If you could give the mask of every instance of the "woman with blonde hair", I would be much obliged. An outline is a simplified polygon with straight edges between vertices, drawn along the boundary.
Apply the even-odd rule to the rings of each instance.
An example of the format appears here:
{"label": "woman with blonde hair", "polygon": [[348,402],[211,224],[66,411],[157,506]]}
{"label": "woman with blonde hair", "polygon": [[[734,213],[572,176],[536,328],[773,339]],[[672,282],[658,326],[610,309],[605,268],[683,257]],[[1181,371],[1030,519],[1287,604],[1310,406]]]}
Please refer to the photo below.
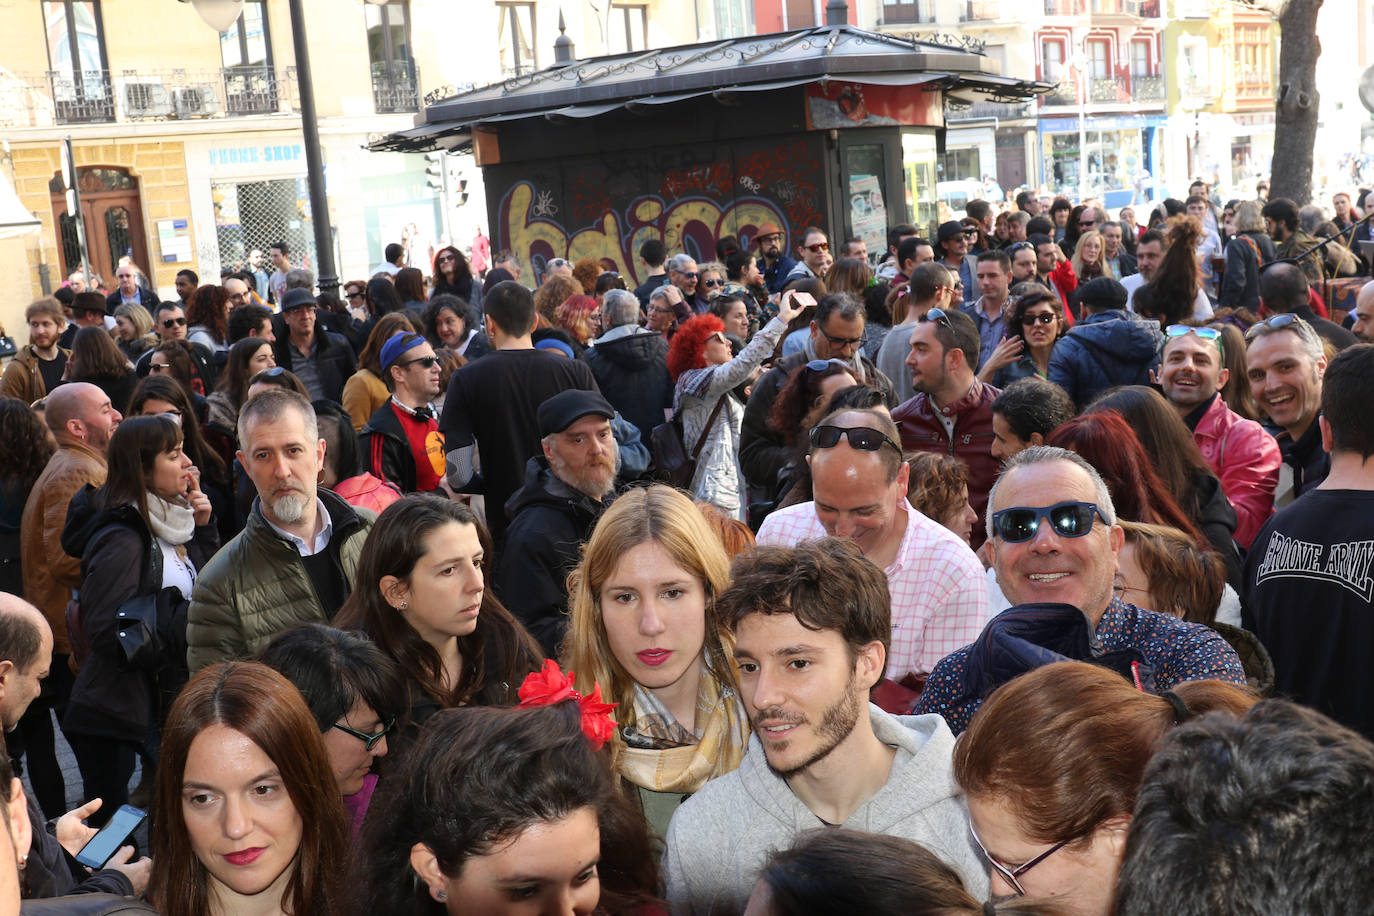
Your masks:
{"label": "woman with blonde hair", "polygon": [[634,791],[655,834],[663,835],[678,804],[710,779],[736,769],[747,747],[748,723],[739,695],[730,642],[717,618],[716,601],[729,583],[729,561],[719,538],[687,495],[665,485],[632,489],[618,498],[595,527],[578,568],[569,577],[571,624],[562,648],[565,667],[576,673],[577,690],[588,693],[599,683],[607,701],[619,703],[614,716],[620,727],[609,743],[616,772]]}
{"label": "woman with blonde hair", "polygon": [[115,333],[115,340],[118,347],[131,362],[136,362],[140,356],[157,344],[157,338],[152,329],[153,323],[151,315],[140,303],[126,303],[117,307],[114,314],[116,324]]}
{"label": "woman with blonde hair", "polygon": [[1106,275],[1104,271],[1102,234],[1094,228],[1079,235],[1071,260],[1074,271],[1081,283],[1094,278]]}

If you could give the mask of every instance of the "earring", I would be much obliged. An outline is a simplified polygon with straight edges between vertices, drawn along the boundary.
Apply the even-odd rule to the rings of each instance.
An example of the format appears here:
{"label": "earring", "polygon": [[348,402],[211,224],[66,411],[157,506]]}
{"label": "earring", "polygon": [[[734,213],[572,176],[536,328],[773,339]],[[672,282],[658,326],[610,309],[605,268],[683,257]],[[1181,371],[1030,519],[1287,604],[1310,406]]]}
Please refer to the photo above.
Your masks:
{"label": "earring", "polygon": [[22,871],[26,869],[28,854],[24,854],[19,856],[17,864],[18,866],[18,870]]}
{"label": "earring", "polygon": [[403,600],[399,606],[398,611],[404,612],[408,610],[408,602]]}
{"label": "earring", "polygon": [[444,889],[431,887],[430,890],[431,896],[438,901],[446,901],[447,897],[447,893]]}

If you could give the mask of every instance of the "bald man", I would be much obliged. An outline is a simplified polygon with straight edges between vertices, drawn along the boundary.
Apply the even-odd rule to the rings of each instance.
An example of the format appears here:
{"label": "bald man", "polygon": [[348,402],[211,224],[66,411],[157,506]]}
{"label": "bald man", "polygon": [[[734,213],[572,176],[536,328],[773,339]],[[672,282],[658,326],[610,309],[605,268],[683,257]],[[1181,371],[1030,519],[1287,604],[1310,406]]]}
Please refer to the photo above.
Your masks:
{"label": "bald man", "polygon": [[[53,741],[49,708],[63,716],[74,678],[68,664],[71,649],[65,621],[65,609],[81,579],[80,560],[64,553],[60,541],[71,497],[85,485],[102,486],[106,478],[106,453],[110,438],[121,418],[104,392],[93,384],[75,382],[60,385],[47,396],[45,419],[59,446],[33,487],[23,510],[20,535],[24,594],[41,611],[51,628],[52,679],[47,692],[22,724],[26,744],[40,756],[48,757]],[[45,784],[41,776],[36,781],[40,803],[47,809],[63,806],[60,775]],[[35,761],[45,769],[48,761]]]}
{"label": "bald man", "polygon": [[1352,313],[1354,322],[1350,329],[1355,336],[1363,343],[1369,343],[1374,342],[1374,280],[1362,287],[1357,297],[1356,305]]}

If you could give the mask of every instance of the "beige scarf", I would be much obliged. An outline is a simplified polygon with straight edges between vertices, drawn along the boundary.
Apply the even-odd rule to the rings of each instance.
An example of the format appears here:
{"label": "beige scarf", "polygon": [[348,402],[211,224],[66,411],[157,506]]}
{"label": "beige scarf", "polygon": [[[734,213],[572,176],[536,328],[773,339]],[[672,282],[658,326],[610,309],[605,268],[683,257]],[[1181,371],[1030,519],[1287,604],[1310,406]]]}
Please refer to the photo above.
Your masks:
{"label": "beige scarf", "polygon": [[691,735],[651,693],[636,685],[634,705],[634,725],[623,729],[624,747],[620,755],[620,773],[633,784],[652,791],[690,793],[697,791],[707,780],[737,769],[747,747],[748,728],[741,701],[733,691],[722,687],[703,664],[693,730]]}

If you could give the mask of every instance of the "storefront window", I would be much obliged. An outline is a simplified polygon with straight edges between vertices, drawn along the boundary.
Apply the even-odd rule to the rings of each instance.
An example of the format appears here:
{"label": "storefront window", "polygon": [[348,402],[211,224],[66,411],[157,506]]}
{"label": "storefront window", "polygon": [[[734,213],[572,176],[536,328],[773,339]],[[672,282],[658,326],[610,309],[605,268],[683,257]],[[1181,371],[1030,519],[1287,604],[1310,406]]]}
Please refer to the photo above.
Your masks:
{"label": "storefront window", "polygon": [[216,231],[221,265],[236,270],[242,269],[252,251],[266,252],[273,242],[284,239],[289,245],[293,263],[301,262],[309,268],[315,261],[314,231],[311,219],[307,185],[304,177],[263,181],[212,183],[211,191],[215,209]]}
{"label": "storefront window", "polygon": [[933,238],[938,224],[937,187],[937,162],[936,139],[932,131],[909,131],[902,133],[903,169],[906,197],[907,213],[914,217],[914,224]]}
{"label": "storefront window", "polygon": [[[1084,136],[1086,156],[1081,160],[1087,165],[1087,196],[1100,196],[1105,191],[1132,187],[1145,165],[1140,128],[1121,130],[1087,130]],[[1078,196],[1080,187],[1080,134],[1075,130],[1043,134],[1043,150],[1047,183],[1056,191]]]}
{"label": "storefront window", "polygon": [[849,201],[847,220],[851,234],[864,240],[869,252],[885,250],[888,219],[885,186],[886,166],[883,146],[876,144],[849,145],[845,155]]}

